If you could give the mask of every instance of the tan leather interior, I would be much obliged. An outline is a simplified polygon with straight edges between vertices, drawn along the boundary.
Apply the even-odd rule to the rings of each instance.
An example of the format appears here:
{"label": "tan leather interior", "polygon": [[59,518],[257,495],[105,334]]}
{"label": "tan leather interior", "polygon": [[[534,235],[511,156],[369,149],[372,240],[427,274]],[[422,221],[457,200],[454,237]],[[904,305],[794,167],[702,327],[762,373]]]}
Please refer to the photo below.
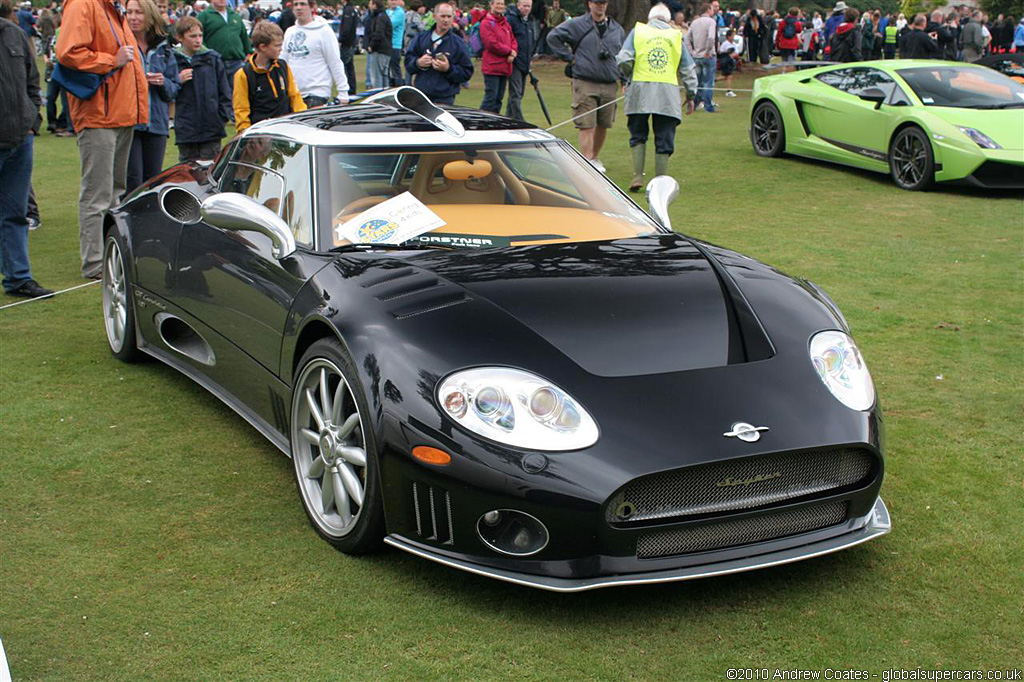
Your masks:
{"label": "tan leather interior", "polygon": [[444,176],[443,168],[446,163],[466,160],[466,154],[459,152],[440,154],[426,154],[421,157],[411,183],[411,193],[427,204],[441,203],[448,204],[505,204],[506,187],[517,205],[526,205],[530,203],[529,193],[523,184],[499,159],[495,152],[484,152],[475,157],[490,163],[494,171],[485,177],[462,180],[453,180]]}

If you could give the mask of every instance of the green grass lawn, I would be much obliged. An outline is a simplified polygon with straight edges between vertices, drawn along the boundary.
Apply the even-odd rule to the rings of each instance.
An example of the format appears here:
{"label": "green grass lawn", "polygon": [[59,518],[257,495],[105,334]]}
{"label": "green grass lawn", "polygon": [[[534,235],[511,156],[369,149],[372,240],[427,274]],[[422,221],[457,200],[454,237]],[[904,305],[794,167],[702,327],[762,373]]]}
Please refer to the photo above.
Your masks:
{"label": "green grass lawn", "polygon": [[[659,586],[613,589],[566,596],[530,590],[454,571],[393,551],[359,559],[338,554],[313,534],[297,499],[290,462],[234,413],[191,381],[156,362],[125,366],[111,358],[104,337],[98,285],[0,312],[0,631],[15,679],[500,679],[725,679],[727,668],[903,668],[1006,669],[1024,662],[1024,482],[1022,437],[1024,201],[1018,196],[950,188],[924,193],[900,192],[887,177],[794,158],[762,159],[753,155],[746,137],[747,92],[732,100],[718,94],[722,114],[694,114],[681,124],[670,168],[683,187],[671,213],[675,229],[740,251],[821,284],[843,308],[869,365],[888,419],[887,473],[882,492],[894,519],[891,535],[836,555],[753,573]],[[78,158],[74,141],[45,135],[37,139],[34,181],[44,225],[29,237],[34,275],[52,289],[79,284],[77,208]],[[624,186],[631,172],[624,117],[620,116],[601,156],[613,180]],[[569,87],[553,64],[537,69],[555,122],[569,117]],[[478,106],[483,94],[479,78],[457,103]],[[524,109],[529,120],[542,122],[535,95],[528,90]],[[735,87],[750,88],[750,76],[739,76]],[[571,125],[557,131],[575,141]]]}

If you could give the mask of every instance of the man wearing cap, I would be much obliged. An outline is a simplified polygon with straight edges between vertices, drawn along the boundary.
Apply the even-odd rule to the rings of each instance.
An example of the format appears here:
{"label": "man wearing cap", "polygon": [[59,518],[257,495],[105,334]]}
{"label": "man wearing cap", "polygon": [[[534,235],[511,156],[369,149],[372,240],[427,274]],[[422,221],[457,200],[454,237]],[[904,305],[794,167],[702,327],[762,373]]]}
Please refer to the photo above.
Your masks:
{"label": "man wearing cap", "polygon": [[847,6],[844,0],[839,0],[833,9],[833,12],[826,21],[824,27],[824,44],[828,46],[839,25],[843,23],[844,19],[844,14]]}
{"label": "man wearing cap", "polygon": [[618,97],[618,83],[623,77],[616,64],[615,58],[625,41],[625,30],[614,20],[607,16],[607,0],[589,0],[588,13],[557,26],[548,34],[547,41],[554,54],[570,63],[565,72],[572,77],[573,102],[572,107],[574,115],[579,116],[574,122],[579,131],[579,150],[602,173],[605,166],[597,159],[609,129],[613,126],[616,107],[612,102]]}

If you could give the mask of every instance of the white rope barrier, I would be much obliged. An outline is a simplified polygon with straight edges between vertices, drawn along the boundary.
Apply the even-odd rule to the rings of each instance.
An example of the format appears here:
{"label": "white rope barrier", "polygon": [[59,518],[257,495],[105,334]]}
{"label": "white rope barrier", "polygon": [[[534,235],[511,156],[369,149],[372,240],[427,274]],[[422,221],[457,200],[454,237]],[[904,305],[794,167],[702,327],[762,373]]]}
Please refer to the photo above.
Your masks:
{"label": "white rope barrier", "polygon": [[0,306],[0,310],[35,302],[43,301],[54,298],[59,295],[79,289],[91,286],[100,283],[100,280],[90,281],[90,282],[54,292],[52,295],[28,299]]}
{"label": "white rope barrier", "polygon": [[[544,130],[550,131],[589,115],[605,107],[613,105],[624,99],[626,95],[622,95],[614,100],[598,106],[582,114],[575,116],[557,124],[550,126]],[[732,92],[753,92],[753,89],[727,88],[710,88],[711,91]],[[706,90],[707,88],[698,88],[698,90]],[[679,89],[683,89],[681,85]]]}

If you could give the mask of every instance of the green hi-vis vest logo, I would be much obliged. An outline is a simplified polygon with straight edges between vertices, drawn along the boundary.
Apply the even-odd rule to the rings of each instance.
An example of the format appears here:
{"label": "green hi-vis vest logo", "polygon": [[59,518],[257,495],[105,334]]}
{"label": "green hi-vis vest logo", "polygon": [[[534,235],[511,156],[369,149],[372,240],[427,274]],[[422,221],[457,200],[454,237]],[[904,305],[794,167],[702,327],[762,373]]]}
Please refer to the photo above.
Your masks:
{"label": "green hi-vis vest logo", "polygon": [[682,50],[682,34],[674,29],[658,29],[642,23],[637,23],[634,28],[634,48],[636,54],[632,79],[635,82],[660,82],[677,84],[677,72]]}

